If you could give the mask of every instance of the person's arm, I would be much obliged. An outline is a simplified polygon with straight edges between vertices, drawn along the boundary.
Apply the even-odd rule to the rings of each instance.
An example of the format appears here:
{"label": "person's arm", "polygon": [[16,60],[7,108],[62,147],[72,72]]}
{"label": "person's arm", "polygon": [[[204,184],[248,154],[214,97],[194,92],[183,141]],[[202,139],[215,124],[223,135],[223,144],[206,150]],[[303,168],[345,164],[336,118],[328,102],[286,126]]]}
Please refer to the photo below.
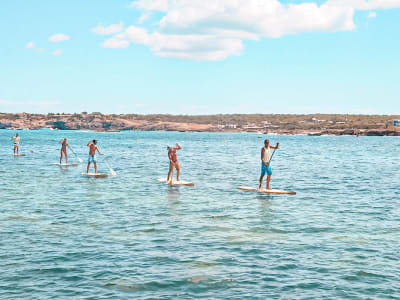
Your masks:
{"label": "person's arm", "polygon": [[87,147],[90,147],[91,144],[91,140],[87,145]]}
{"label": "person's arm", "polygon": [[271,146],[268,146],[272,149],[279,149],[279,143],[278,141],[275,147]]}
{"label": "person's arm", "polygon": [[97,145],[96,148],[96,149],[101,156],[102,154],[99,149]]}
{"label": "person's arm", "polygon": [[177,143],[176,144],[176,150],[179,150],[183,148]]}
{"label": "person's arm", "polygon": [[63,140],[61,140],[60,139],[59,144],[62,144]]}
{"label": "person's arm", "polygon": [[168,156],[170,163],[173,163],[172,158],[172,153],[171,148],[168,153]]}

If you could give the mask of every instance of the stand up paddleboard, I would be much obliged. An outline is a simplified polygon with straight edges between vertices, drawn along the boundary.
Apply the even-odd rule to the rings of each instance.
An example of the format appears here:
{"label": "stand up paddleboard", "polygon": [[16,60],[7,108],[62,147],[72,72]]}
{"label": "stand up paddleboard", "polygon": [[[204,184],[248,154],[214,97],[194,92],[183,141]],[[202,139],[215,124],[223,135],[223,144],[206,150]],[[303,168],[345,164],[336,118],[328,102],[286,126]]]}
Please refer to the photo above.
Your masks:
{"label": "stand up paddleboard", "polygon": [[82,173],[80,174],[87,177],[102,178],[108,177],[108,174],[102,173]]}
{"label": "stand up paddleboard", "polygon": [[23,153],[19,154],[13,154],[13,153],[10,155],[17,156],[25,156],[27,155]]}
{"label": "stand up paddleboard", "polygon": [[265,189],[263,188],[261,189],[249,187],[238,187],[239,190],[254,192],[270,194],[281,194],[296,195],[296,192],[294,191],[288,191],[273,189]]}
{"label": "stand up paddleboard", "polygon": [[192,182],[189,182],[180,180],[180,181],[173,180],[172,183],[168,183],[166,179],[161,178],[157,180],[159,181],[158,182],[170,185],[174,185],[174,186],[178,185],[187,186],[193,186],[196,185]]}
{"label": "stand up paddleboard", "polygon": [[72,166],[79,166],[79,164],[77,163],[71,163],[67,164],[63,163],[62,164],[58,163],[54,163],[54,165],[63,166],[67,167]]}

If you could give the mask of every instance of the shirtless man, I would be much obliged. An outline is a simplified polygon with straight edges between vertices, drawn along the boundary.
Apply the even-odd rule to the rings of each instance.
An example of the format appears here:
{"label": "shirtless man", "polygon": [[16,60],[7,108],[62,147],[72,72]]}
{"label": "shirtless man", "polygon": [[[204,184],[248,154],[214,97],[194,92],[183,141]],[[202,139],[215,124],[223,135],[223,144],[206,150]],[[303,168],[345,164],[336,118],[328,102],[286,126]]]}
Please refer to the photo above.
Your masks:
{"label": "shirtless man", "polygon": [[169,166],[169,170],[168,174],[167,181],[169,184],[172,184],[172,180],[174,167],[176,168],[177,174],[177,181],[179,181],[180,170],[180,166],[178,160],[177,154],[176,151],[182,149],[182,148],[177,142],[175,147],[168,147],[168,155],[170,163]]}
{"label": "shirtless man", "polygon": [[96,174],[97,172],[97,167],[96,150],[101,155],[102,155],[97,145],[97,140],[91,140],[87,145],[89,148],[89,153],[87,169],[87,173],[89,173],[89,168],[92,161],[94,164],[94,169]]}
{"label": "shirtless man", "polygon": [[60,160],[60,165],[62,162],[63,154],[65,157],[66,164],[68,164],[67,147],[70,148],[70,146],[68,142],[67,143],[67,138],[65,138],[58,143],[62,145],[61,147]]}
{"label": "shirtless man", "polygon": [[15,134],[17,135],[12,137],[12,138],[14,141],[14,150],[13,148],[14,154],[19,154],[19,148],[20,138],[18,133]]}
{"label": "shirtless man", "polygon": [[279,143],[278,141],[275,147],[271,146],[269,141],[267,138],[264,142],[264,146],[261,151],[261,175],[259,181],[259,189],[263,188],[262,187],[262,181],[264,177],[265,173],[267,173],[267,189],[270,189],[270,182],[272,174],[272,170],[270,165],[270,161],[271,157],[270,149],[278,149],[279,147]]}

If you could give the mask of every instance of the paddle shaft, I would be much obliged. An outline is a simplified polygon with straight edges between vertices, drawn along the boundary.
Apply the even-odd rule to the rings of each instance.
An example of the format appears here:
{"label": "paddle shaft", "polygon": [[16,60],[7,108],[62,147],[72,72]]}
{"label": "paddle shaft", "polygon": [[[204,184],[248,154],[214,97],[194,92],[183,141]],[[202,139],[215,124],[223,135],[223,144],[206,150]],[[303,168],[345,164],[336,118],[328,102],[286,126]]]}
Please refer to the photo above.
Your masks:
{"label": "paddle shaft", "polygon": [[73,150],[69,144],[69,147],[71,151],[77,158],[79,162],[83,162],[82,161],[79,157]]}
{"label": "paddle shaft", "polygon": [[269,166],[275,153],[276,149],[275,148],[272,154],[268,163],[268,167]]}
{"label": "paddle shaft", "polygon": [[109,169],[112,175],[114,176],[118,175],[117,174],[110,166],[107,161],[103,156],[104,155],[100,155],[105,163]]}

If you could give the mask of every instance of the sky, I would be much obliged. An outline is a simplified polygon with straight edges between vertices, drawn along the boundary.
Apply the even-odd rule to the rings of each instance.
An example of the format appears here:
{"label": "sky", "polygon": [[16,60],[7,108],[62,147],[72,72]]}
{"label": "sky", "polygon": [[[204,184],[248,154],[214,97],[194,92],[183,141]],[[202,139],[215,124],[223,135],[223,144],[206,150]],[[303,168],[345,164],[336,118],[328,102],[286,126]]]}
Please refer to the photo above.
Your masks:
{"label": "sky", "polygon": [[135,1],[109,0],[5,0],[0,2],[0,112],[30,112],[34,113],[71,112],[197,114],[240,113],[293,113],[400,114],[400,0],[291,0],[139,0]]}

